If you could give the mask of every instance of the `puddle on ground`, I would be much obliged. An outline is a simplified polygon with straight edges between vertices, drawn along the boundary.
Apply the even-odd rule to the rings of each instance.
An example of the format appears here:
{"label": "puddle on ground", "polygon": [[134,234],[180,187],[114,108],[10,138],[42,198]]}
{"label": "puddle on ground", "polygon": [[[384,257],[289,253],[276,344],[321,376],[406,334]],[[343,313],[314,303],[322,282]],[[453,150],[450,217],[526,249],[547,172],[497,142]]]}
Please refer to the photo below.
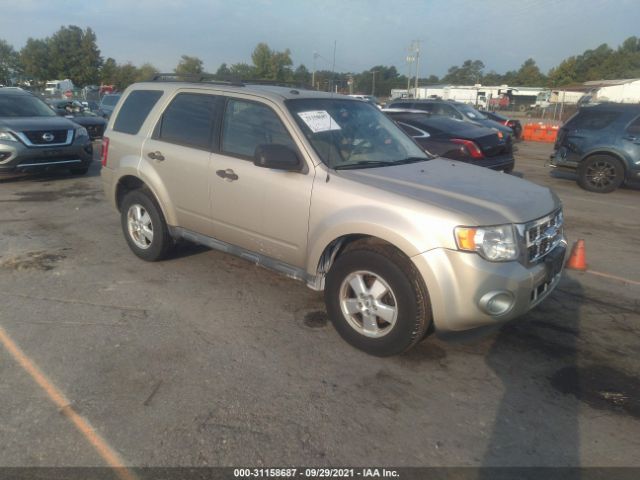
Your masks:
{"label": "puddle on ground", "polygon": [[326,326],[328,322],[328,316],[326,312],[318,310],[319,311],[312,311],[305,314],[303,320],[304,325],[311,328],[321,328]]}
{"label": "puddle on ground", "polygon": [[571,366],[560,369],[550,377],[551,384],[555,389],[564,394],[571,394],[595,409],[608,410],[619,413],[624,413],[640,419],[640,379],[606,366],[594,365],[595,366],[581,367]]}
{"label": "puddle on ground", "polygon": [[54,269],[57,262],[67,257],[65,255],[57,253],[43,252],[30,252],[28,253],[16,256],[0,256],[0,268],[18,271],[31,270],[37,270],[46,271]]}

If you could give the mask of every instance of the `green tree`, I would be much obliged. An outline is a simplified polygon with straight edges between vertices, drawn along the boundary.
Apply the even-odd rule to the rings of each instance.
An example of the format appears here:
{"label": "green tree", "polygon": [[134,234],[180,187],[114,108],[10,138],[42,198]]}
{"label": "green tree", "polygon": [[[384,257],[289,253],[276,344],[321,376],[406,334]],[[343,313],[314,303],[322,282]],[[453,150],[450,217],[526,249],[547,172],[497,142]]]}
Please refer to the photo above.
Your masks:
{"label": "green tree", "polygon": [[96,83],[99,77],[99,71],[102,61],[94,32],[89,28],[83,31],[80,27],[71,25],[67,27],[61,27],[51,38],[47,40],[49,60],[49,73],[56,78],[70,78],[78,86]]}
{"label": "green tree", "polygon": [[281,52],[271,50],[266,43],[259,43],[255,48],[251,56],[254,67],[254,75],[256,79],[283,81],[290,80],[293,76],[291,69],[292,63],[290,50],[287,49]]}
{"label": "green tree", "polygon": [[238,63],[230,66],[229,69],[230,77],[236,80],[248,80],[258,78],[255,73],[255,68],[252,66],[245,63]]}
{"label": "green tree", "polygon": [[199,58],[194,56],[182,55],[180,61],[174,70],[177,75],[183,75],[185,76],[202,74],[204,71],[203,65],[203,61]]}
{"label": "green tree", "polygon": [[218,69],[215,74],[215,77],[219,80],[227,81],[232,79],[232,77],[231,72],[226,63],[222,63]]}
{"label": "green tree", "polygon": [[522,65],[515,75],[515,80],[514,85],[523,86],[543,86],[546,82],[546,77],[543,75],[533,59],[529,57]]}
{"label": "green tree", "polygon": [[478,83],[482,77],[482,72],[485,66],[483,62],[479,60],[466,60],[462,66],[451,66],[442,81],[448,83],[456,85],[472,85]]}
{"label": "green tree", "polygon": [[126,64],[117,66],[115,73],[115,78],[113,83],[117,90],[123,90],[136,81],[138,73],[138,69],[131,63]]}
{"label": "green tree", "polygon": [[293,73],[293,80],[298,83],[305,84],[311,84],[312,76],[304,64],[300,64]]}
{"label": "green tree", "polygon": [[576,71],[576,64],[577,62],[576,57],[569,57],[561,62],[558,66],[551,69],[548,75],[548,83],[554,87],[567,85],[578,82]]}
{"label": "green tree", "polygon": [[107,85],[112,85],[117,81],[118,66],[116,62],[113,58],[109,57],[104,62],[100,71],[100,83]]}
{"label": "green tree", "polygon": [[48,45],[46,40],[29,38],[20,52],[20,61],[25,75],[39,82],[43,82],[54,76],[50,72],[48,61],[49,57]]}
{"label": "green tree", "polygon": [[137,69],[136,76],[136,82],[147,81],[151,80],[153,77],[159,73],[159,71],[156,67],[149,63],[145,63]]}
{"label": "green tree", "polygon": [[11,84],[13,79],[18,72],[19,66],[19,58],[17,53],[11,45],[5,41],[0,39],[0,84]]}

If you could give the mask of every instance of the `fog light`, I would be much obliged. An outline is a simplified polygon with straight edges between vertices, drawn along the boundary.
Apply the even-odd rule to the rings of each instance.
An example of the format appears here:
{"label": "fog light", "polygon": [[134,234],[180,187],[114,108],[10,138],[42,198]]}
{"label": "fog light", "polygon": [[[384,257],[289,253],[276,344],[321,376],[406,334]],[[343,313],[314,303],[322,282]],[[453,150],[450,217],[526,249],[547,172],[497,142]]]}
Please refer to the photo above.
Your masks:
{"label": "fog light", "polygon": [[496,292],[490,292],[484,295],[480,300],[479,305],[485,312],[493,316],[499,316],[508,313],[512,308],[514,304],[514,298],[513,294],[507,291],[500,291]]}

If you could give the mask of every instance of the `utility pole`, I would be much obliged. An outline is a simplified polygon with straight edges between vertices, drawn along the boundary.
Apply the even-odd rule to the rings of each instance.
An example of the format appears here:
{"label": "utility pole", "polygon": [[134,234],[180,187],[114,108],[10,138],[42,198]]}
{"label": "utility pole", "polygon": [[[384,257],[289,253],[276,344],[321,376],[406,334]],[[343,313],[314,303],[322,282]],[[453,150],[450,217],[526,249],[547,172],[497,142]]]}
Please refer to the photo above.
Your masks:
{"label": "utility pole", "polygon": [[416,60],[416,66],[415,87],[415,92],[417,98],[418,92],[419,69],[420,45],[420,40],[416,40],[415,56]]}
{"label": "utility pole", "polygon": [[375,96],[375,74],[378,72],[374,70],[372,72],[371,70],[372,76],[372,91],[371,95],[374,96]]}
{"label": "utility pole", "polygon": [[318,57],[319,56],[317,52],[314,52],[313,55],[313,63],[312,82],[312,88],[315,89],[316,89],[315,81],[316,65],[316,60]]}

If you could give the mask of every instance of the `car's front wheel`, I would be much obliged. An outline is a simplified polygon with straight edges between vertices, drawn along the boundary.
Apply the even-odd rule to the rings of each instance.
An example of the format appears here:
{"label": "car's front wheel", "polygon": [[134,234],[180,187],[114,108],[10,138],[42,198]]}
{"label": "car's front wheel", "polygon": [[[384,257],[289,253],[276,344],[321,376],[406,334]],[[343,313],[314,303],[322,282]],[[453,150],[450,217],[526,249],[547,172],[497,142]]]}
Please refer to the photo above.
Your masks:
{"label": "car's front wheel", "polygon": [[617,159],[608,155],[594,155],[587,158],[581,162],[578,168],[578,177],[577,181],[580,186],[586,190],[599,193],[608,193],[617,189],[624,182],[624,168],[621,162]]}
{"label": "car's front wheel", "polygon": [[350,344],[370,354],[384,356],[399,354],[411,348],[423,338],[431,323],[431,312],[427,293],[417,271],[409,259],[393,247],[384,245],[365,245],[347,251],[338,257],[327,276],[325,292],[325,302],[330,317],[338,333]]}
{"label": "car's front wheel", "polygon": [[169,234],[167,226],[161,211],[151,194],[144,190],[134,190],[126,193],[121,206],[121,224],[126,241],[133,252],[139,257],[147,261],[155,261],[160,260],[166,256],[174,244]]}

